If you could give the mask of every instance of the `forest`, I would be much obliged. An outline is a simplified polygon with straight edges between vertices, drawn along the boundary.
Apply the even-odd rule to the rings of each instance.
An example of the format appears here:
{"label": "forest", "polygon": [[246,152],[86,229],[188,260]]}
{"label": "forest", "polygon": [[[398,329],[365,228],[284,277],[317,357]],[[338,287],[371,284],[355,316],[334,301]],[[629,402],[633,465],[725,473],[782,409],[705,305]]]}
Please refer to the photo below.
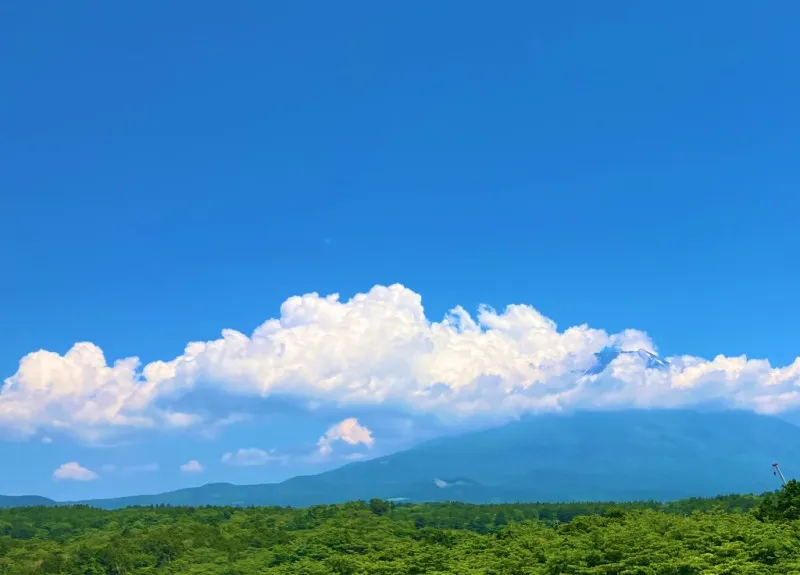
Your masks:
{"label": "forest", "polygon": [[62,507],[23,507],[0,510],[0,574],[119,575],[129,573],[216,575],[286,574],[311,575],[334,574],[411,574],[513,575],[532,574],[677,575],[800,574],[800,484],[792,480],[782,490],[760,496],[738,495],[671,502],[468,505],[460,503],[400,504],[379,500],[298,509],[269,507],[133,507],[110,512],[86,506]]}

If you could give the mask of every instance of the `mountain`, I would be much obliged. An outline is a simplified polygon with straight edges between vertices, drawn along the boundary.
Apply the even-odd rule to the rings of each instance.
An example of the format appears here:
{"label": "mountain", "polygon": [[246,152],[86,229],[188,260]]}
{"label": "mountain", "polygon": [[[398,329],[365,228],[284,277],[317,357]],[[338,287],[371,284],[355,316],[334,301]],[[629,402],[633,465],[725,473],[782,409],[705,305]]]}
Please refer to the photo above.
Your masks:
{"label": "mountain", "polygon": [[420,501],[458,500],[467,502],[605,500],[665,500],[732,493],[759,493],[779,487],[771,472],[772,461],[779,461],[789,476],[793,465],[800,465],[800,428],[779,419],[738,411],[702,413],[684,410],[634,410],[531,416],[497,428],[434,440],[414,448],[311,476],[296,477],[278,484],[249,485],[213,484],[161,494],[83,502],[107,508],[157,504],[184,505],[282,505],[301,506],[374,498]]}
{"label": "mountain", "polygon": [[10,496],[0,495],[0,508],[22,507],[45,506],[49,506],[56,505],[56,502],[45,497],[33,495],[15,496]]}
{"label": "mountain", "polygon": [[627,355],[637,357],[643,361],[647,369],[658,369],[660,370],[669,368],[667,362],[663,360],[653,353],[643,349],[633,350],[623,350],[617,347],[607,347],[595,354],[596,364],[584,372],[587,375],[597,375],[601,373],[616,359],[621,355]]}

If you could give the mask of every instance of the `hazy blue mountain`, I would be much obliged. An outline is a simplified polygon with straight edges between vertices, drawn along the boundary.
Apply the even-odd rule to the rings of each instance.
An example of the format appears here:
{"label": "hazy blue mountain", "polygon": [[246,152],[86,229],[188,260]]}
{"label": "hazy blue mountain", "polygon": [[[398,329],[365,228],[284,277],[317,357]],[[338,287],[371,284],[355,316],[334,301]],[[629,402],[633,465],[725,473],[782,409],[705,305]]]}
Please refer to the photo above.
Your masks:
{"label": "hazy blue mountain", "polygon": [[10,496],[0,495],[0,508],[20,507],[43,506],[51,506],[56,504],[56,502],[45,497],[33,495],[15,496]]}
{"label": "hazy blue mountain", "polygon": [[278,484],[249,485],[213,484],[161,494],[86,502],[107,508],[156,504],[189,505],[212,504],[301,506],[375,497],[419,501],[458,500],[472,502],[507,501],[628,500],[654,499],[663,500],[741,492],[762,492],[779,487],[770,470],[773,461],[780,462],[788,477],[800,463],[800,428],[779,419],[742,412],[698,412],[682,410],[637,410],[616,412],[588,412],[569,415],[543,415],[527,417],[498,428],[435,440],[408,450],[343,467],[317,475],[297,477]]}

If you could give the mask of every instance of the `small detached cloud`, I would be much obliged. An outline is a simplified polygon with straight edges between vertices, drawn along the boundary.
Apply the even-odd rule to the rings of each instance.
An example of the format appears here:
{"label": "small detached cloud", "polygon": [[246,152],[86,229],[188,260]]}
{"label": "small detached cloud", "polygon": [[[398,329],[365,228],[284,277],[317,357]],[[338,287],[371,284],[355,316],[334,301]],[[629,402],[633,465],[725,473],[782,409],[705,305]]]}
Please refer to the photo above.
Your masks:
{"label": "small detached cloud", "polygon": [[52,444],[53,441],[52,438],[46,436],[41,438],[41,443],[46,444]]}
{"label": "small detached cloud", "polygon": [[82,466],[76,462],[69,462],[63,464],[53,472],[53,477],[57,480],[90,481],[97,479],[98,475],[94,472]]}
{"label": "small detached cloud", "polygon": [[256,448],[242,448],[235,452],[228,452],[223,455],[221,459],[222,463],[234,466],[245,467],[256,466],[260,466],[275,461],[285,459],[277,453],[274,449],[266,451]]}
{"label": "small detached cloud", "polygon": [[325,434],[318,440],[317,444],[320,455],[326,456],[331,454],[333,450],[333,443],[336,441],[343,441],[348,444],[353,445],[362,444],[370,448],[374,443],[371,430],[360,424],[356,418],[348,418],[330,427]]}
{"label": "small detached cloud", "polygon": [[198,473],[203,471],[204,469],[203,465],[198,462],[200,461],[195,460],[191,460],[186,463],[181,465],[180,466],[180,470],[185,473]]}

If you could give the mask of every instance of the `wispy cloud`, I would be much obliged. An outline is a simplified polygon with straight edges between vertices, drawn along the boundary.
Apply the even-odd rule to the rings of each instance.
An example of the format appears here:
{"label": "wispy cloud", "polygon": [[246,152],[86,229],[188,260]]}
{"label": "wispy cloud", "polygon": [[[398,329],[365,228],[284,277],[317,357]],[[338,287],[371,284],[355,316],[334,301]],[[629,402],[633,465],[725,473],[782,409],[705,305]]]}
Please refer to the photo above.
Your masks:
{"label": "wispy cloud", "polygon": [[200,432],[203,436],[209,439],[216,439],[224,429],[234,425],[252,420],[252,416],[247,413],[230,413],[211,423],[203,427]]}
{"label": "wispy cloud", "polygon": [[123,467],[119,470],[123,473],[146,473],[155,472],[159,470],[159,465],[156,463],[146,463],[148,464],[128,465]]}
{"label": "wispy cloud", "polygon": [[283,461],[284,457],[279,454],[274,449],[267,451],[256,448],[242,448],[234,452],[228,452],[223,455],[221,459],[222,463],[234,466],[244,467],[265,465],[272,462]]}

